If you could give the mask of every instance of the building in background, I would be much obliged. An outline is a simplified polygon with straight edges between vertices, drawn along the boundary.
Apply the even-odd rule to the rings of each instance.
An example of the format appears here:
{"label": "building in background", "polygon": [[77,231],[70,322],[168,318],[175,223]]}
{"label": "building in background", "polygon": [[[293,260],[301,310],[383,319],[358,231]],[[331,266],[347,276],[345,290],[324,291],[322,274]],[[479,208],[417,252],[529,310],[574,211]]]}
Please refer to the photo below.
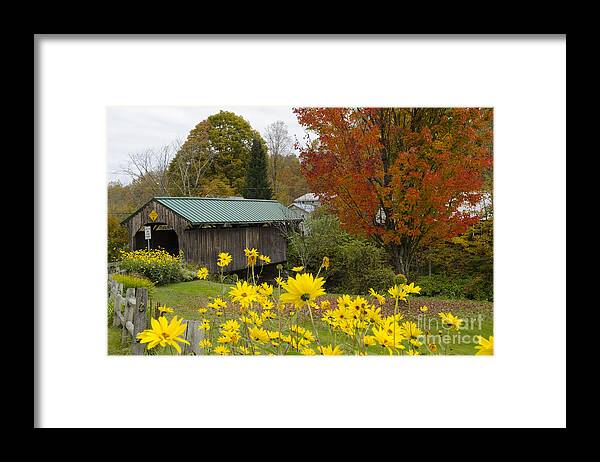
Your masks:
{"label": "building in background", "polygon": [[321,205],[318,196],[312,193],[307,193],[295,199],[288,207],[288,208],[292,210],[301,216],[304,220]]}

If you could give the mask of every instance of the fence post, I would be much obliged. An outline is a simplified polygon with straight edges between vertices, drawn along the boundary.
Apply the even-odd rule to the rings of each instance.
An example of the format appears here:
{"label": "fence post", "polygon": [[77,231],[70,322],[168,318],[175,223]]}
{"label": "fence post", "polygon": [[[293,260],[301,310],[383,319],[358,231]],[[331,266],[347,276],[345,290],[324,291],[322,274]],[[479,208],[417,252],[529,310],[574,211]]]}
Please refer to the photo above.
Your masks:
{"label": "fence post", "polygon": [[182,347],[182,355],[188,354],[192,352],[196,355],[201,355],[201,350],[199,346],[199,342],[204,338],[204,331],[197,328],[201,325],[201,321],[193,321],[187,320],[186,323],[187,324],[186,329],[184,336],[185,340],[189,341],[190,345],[185,344],[181,345]]}
{"label": "fence post", "polygon": [[122,308],[124,300],[121,294],[117,293],[115,297],[114,307],[113,320],[113,324],[114,326],[118,326],[122,324]]}
{"label": "fence post", "polygon": [[118,290],[118,283],[112,279],[110,279],[111,295],[113,307],[113,326],[117,326],[120,324],[119,319],[117,313],[118,307],[117,302],[117,298],[119,294],[117,288]]}
{"label": "fence post", "polygon": [[119,317],[120,307],[117,302],[117,290],[116,281],[110,279],[111,294],[113,306],[113,326],[115,327],[120,325],[120,321]]}
{"label": "fence post", "polygon": [[133,312],[133,329],[132,336],[133,334],[132,354],[137,355],[143,355],[145,347],[145,344],[139,343],[136,337],[138,333],[146,329],[147,325],[147,318],[146,314],[148,301],[148,290],[145,288],[138,288],[136,291],[136,303]]}
{"label": "fence post", "polygon": [[118,306],[119,313],[121,311],[121,307],[124,301],[123,298],[123,284],[121,283],[115,283],[116,294],[115,295],[115,303],[114,307]]}
{"label": "fence post", "polygon": [[121,345],[124,345],[127,339],[132,333],[128,330],[132,328],[131,324],[133,319],[133,313],[136,301],[135,296],[136,288],[129,288],[126,290],[125,301],[125,306],[123,318],[124,321],[122,325],[123,328],[122,333],[121,341]]}

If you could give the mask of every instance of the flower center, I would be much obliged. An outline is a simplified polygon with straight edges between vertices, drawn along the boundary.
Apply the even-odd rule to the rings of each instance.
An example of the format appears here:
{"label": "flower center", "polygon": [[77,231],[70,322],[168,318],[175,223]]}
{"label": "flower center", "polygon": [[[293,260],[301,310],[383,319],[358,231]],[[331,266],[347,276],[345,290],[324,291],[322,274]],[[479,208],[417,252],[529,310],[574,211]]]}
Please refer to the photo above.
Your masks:
{"label": "flower center", "polygon": [[306,293],[304,294],[302,294],[300,298],[302,299],[300,300],[306,301],[310,300],[310,294]]}

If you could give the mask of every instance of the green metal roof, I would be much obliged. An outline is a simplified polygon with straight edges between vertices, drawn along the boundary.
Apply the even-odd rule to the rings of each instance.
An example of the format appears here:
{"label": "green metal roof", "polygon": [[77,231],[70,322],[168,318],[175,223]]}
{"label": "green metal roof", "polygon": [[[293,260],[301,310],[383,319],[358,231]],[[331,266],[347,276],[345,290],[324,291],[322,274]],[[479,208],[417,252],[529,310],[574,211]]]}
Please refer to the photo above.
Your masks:
{"label": "green metal roof", "polygon": [[193,224],[249,223],[281,222],[303,220],[299,215],[275,200],[268,200],[233,198],[184,197],[154,197],[156,201],[175,212]]}

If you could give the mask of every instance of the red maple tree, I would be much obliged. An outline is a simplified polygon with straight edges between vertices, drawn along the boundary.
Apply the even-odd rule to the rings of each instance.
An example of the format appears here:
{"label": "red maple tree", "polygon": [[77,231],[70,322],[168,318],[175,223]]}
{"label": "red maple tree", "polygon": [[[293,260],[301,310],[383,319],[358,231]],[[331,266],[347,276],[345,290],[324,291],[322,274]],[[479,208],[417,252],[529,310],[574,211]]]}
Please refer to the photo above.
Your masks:
{"label": "red maple tree", "polygon": [[299,146],[302,171],[314,193],[335,212],[344,228],[351,233],[370,237],[386,248],[395,270],[409,276],[416,251],[423,245],[461,234],[480,218],[464,209],[469,205],[473,206],[480,200],[485,172],[492,169],[492,109],[470,108],[295,108],[294,111],[300,124],[317,136],[304,146]]}

